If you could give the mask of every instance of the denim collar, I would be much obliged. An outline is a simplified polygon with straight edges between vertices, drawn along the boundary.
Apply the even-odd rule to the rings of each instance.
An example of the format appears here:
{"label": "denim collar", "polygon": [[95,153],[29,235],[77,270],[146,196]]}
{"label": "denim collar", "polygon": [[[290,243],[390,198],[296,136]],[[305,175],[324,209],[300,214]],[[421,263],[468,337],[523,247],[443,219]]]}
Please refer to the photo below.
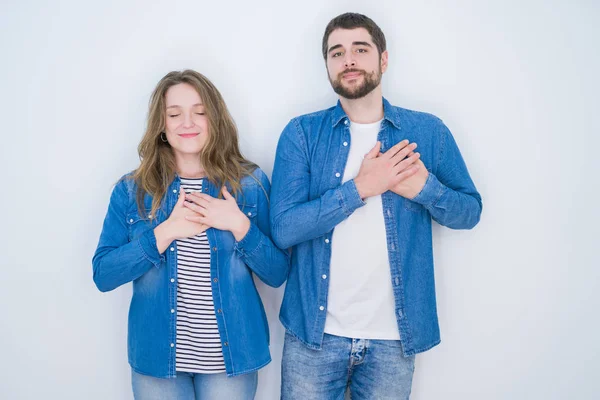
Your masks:
{"label": "denim collar", "polygon": [[[400,118],[395,108],[384,98],[382,98],[383,102],[384,116],[384,120],[389,121],[392,125],[398,129],[401,129],[400,124]],[[341,105],[340,99],[337,104],[333,111],[332,118],[332,126],[334,127],[344,119],[348,117]]]}

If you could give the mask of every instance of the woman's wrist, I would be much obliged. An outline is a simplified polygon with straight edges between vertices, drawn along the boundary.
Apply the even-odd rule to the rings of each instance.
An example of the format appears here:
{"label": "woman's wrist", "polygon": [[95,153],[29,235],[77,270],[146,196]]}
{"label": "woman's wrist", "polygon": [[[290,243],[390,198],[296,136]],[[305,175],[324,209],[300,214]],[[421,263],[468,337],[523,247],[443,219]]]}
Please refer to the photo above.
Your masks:
{"label": "woman's wrist", "polygon": [[174,239],[170,233],[169,225],[169,220],[167,219],[156,227],[154,230],[154,234],[156,239],[157,246],[159,253],[163,253]]}
{"label": "woman's wrist", "polygon": [[240,217],[230,231],[234,236],[237,242],[241,241],[246,235],[250,228],[250,221],[244,214],[240,212]]}

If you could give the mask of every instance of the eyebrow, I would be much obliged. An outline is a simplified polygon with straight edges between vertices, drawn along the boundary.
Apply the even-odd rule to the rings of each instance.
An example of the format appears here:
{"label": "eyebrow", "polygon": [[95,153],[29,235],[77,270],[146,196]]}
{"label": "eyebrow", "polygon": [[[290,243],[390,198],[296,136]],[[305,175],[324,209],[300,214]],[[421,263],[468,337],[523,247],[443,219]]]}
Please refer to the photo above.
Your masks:
{"label": "eyebrow", "polygon": [[[167,109],[172,108],[181,108],[181,106],[179,105],[170,105],[172,106],[168,106]],[[195,104],[191,107],[202,106],[204,105],[202,103],[198,103],[196,104]]]}
{"label": "eyebrow", "polygon": [[[361,46],[359,45],[367,46],[372,48],[372,46],[370,43],[362,41],[356,41],[351,44],[354,46]],[[333,46],[328,49],[328,53],[339,48],[344,47],[340,44],[338,44]]]}

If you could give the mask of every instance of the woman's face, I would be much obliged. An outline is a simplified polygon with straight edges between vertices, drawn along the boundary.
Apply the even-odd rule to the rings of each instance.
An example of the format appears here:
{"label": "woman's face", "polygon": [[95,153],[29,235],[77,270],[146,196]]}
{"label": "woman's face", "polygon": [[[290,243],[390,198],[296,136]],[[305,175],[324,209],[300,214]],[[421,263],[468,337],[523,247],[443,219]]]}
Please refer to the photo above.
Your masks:
{"label": "woman's face", "polygon": [[186,83],[180,83],[169,88],[165,95],[166,110],[165,121],[165,131],[168,141],[176,155],[199,155],[205,144],[209,135],[208,128],[208,121],[203,103],[197,91],[190,85]]}

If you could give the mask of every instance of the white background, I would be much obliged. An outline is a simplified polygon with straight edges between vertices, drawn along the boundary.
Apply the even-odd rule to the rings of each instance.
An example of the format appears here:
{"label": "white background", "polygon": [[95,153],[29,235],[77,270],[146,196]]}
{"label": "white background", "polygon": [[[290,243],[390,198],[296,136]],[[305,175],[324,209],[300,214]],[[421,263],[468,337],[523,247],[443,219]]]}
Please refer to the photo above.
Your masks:
{"label": "white background", "polygon": [[[321,50],[321,37],[328,20],[345,11],[369,14],[382,28],[388,40],[390,67],[384,78],[384,95],[395,105],[429,112],[441,117],[454,134],[485,204],[481,222],[473,231],[453,231],[435,226],[436,279],[443,344],[417,357],[412,399],[591,399],[600,396],[599,289],[599,137],[600,5],[593,1],[405,1],[258,1],[233,3],[226,1],[15,1],[0,5],[1,211],[1,330],[0,399],[132,399],[126,352],[126,323],[131,285],[103,294],[92,283],[91,261],[114,182],[138,164],[136,148],[143,132],[149,95],[160,78],[170,70],[193,68],[207,75],[221,91],[239,127],[243,152],[271,175],[277,138],[290,117],[332,106],[336,98],[327,81]],[[283,289],[259,287],[271,322],[273,363],[261,371],[257,399],[278,399],[283,330],[277,319]]]}

